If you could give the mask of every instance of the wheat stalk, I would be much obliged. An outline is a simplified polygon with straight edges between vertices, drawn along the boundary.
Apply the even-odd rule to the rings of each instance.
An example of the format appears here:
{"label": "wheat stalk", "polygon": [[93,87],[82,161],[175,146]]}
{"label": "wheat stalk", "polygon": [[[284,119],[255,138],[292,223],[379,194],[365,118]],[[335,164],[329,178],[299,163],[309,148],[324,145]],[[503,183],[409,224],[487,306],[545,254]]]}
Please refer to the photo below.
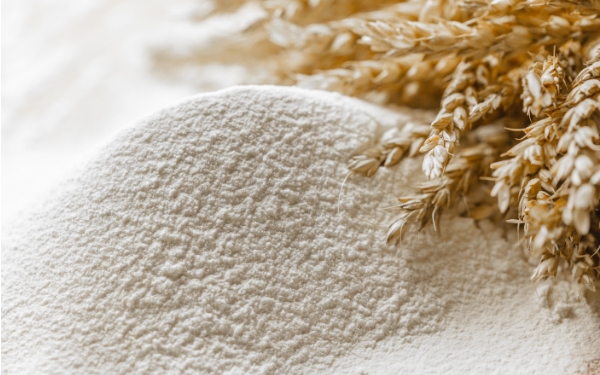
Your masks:
{"label": "wheat stalk", "polygon": [[[435,229],[439,228],[439,220],[443,210],[453,207],[461,197],[466,197],[473,187],[481,184],[479,176],[487,174],[491,163],[497,159],[499,153],[497,143],[504,144],[506,140],[498,142],[498,135],[503,135],[497,131],[502,127],[493,126],[494,131],[488,134],[486,138],[474,145],[462,149],[446,168],[446,172],[440,179],[426,182],[418,186],[418,194],[398,198],[400,204],[396,207],[401,211],[398,217],[390,226],[387,233],[387,243],[398,243],[406,229],[411,223],[419,223],[419,229],[424,228],[428,222],[432,222]],[[492,211],[487,211],[487,215],[478,215],[480,219],[489,216]],[[484,211],[478,208],[479,213]]]}
{"label": "wheat stalk", "polygon": [[[600,2],[596,0],[453,0],[377,1],[355,0],[270,0],[259,2],[267,16],[259,24],[265,31],[261,43],[272,43],[265,61],[275,61],[273,73],[283,83],[334,91],[384,103],[438,106],[438,114],[431,124],[409,124],[384,135],[375,146],[349,159],[350,172],[371,177],[382,167],[391,167],[406,157],[415,157],[423,153],[423,171],[429,181],[420,185],[414,195],[399,198],[399,215],[387,231],[387,242],[398,243],[409,224],[418,223],[419,229],[431,222],[437,230],[441,212],[459,204],[460,198],[484,189],[490,179],[493,183],[490,195],[497,200],[496,208],[509,222],[523,226],[525,234],[523,243],[539,262],[531,277],[535,281],[555,276],[563,262],[578,283],[593,290],[600,279],[600,59]],[[490,216],[494,208],[487,202],[470,201],[468,213],[477,220]],[[489,139],[473,139],[473,134],[490,127],[489,123],[503,123],[509,128]],[[516,131],[523,131],[523,137],[515,140],[511,135]]]}

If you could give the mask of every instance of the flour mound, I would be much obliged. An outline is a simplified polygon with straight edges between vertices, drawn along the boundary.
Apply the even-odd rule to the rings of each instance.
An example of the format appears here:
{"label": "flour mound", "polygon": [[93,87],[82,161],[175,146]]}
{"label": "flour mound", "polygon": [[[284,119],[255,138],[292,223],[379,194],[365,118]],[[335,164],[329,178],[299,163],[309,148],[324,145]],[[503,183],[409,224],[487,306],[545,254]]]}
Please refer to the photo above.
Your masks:
{"label": "flour mound", "polygon": [[[483,232],[469,219],[442,220],[441,233],[411,234],[400,248],[387,247],[382,240],[384,231],[376,226],[390,217],[384,207],[394,205],[394,196],[407,192],[420,176],[418,162],[405,161],[399,169],[383,170],[373,179],[351,178],[346,186],[338,214],[338,196],[347,158],[373,140],[371,136],[383,127],[407,122],[410,116],[388,112],[374,120],[372,107],[338,95],[290,88],[242,87],[194,97],[160,112],[121,133],[92,160],[77,177],[64,184],[44,206],[13,230],[2,254],[2,368],[8,374],[60,373],[95,374],[288,373],[330,371],[347,372],[362,363],[373,368],[389,362],[404,370],[435,373],[452,357],[457,371],[525,368],[531,373],[552,369],[559,350],[582,351],[576,361],[591,359],[589,328],[599,320],[587,320],[584,327],[562,324],[560,346],[530,340],[513,368],[506,356],[515,346],[485,345],[487,335],[468,321],[484,324],[493,336],[511,327],[503,322],[499,329],[493,314],[509,310],[536,323],[537,332],[550,332],[555,323],[541,317],[546,310],[536,302],[528,278],[529,268],[502,238],[502,233],[489,225]],[[492,367],[477,367],[460,347],[472,345],[483,354],[497,359]],[[426,337],[438,342],[440,337],[449,345],[437,356],[423,348],[419,341]],[[367,359],[360,355],[389,344],[397,346]],[[504,342],[513,342],[523,327],[521,321]],[[532,354],[546,362],[537,367]],[[451,328],[463,319],[462,331]]]}
{"label": "flour mound", "polygon": [[[409,287],[418,280],[399,268],[396,256],[378,254],[385,248],[365,225],[337,213],[338,194],[344,173],[344,161],[371,136],[376,126],[371,118],[334,95],[311,96],[297,90],[247,88],[200,96],[160,113],[121,135],[90,164],[82,175],[27,224],[25,239],[9,250],[4,310],[7,366],[30,366],[30,370],[82,368],[110,373],[163,373],[168,370],[221,372],[236,369],[246,372],[266,372],[345,350],[342,344],[366,338],[378,339],[402,329],[413,334],[436,330],[441,307],[433,305],[417,313],[419,291]],[[374,209],[381,193],[364,189],[361,200],[353,203]]]}

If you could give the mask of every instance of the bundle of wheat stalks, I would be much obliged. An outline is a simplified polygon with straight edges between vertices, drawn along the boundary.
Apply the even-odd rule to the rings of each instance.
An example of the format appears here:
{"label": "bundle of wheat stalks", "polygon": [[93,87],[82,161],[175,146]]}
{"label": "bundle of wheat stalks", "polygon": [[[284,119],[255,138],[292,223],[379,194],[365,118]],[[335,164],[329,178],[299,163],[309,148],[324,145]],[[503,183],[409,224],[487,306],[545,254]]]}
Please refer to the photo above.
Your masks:
{"label": "bundle of wheat stalks", "polygon": [[419,230],[429,223],[437,229],[441,211],[451,207],[477,219],[499,217],[523,230],[522,241],[530,256],[540,260],[531,277],[535,281],[555,276],[559,268],[568,268],[577,282],[594,291],[600,273],[600,1],[518,0],[436,0],[402,2],[385,0],[266,0],[259,3],[267,14],[260,26],[268,32],[266,39],[274,46],[274,71],[283,83],[335,91],[372,100],[405,105],[439,107],[439,113],[430,125],[412,124],[384,135],[378,144],[348,161],[351,173],[372,176],[381,168],[396,165],[402,158],[425,154],[422,168],[429,181],[417,187],[414,195],[399,198],[399,214],[387,232],[387,243],[398,243],[409,225],[415,224]]}

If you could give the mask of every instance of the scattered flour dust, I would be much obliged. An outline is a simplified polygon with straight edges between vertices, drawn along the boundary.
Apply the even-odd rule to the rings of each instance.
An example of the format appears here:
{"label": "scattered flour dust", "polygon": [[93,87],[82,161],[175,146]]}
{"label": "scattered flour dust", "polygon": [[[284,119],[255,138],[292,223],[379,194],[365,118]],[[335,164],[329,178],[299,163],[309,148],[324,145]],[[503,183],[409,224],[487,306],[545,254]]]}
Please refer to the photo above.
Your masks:
{"label": "scattered flour dust", "polygon": [[541,374],[583,373],[600,356],[598,295],[584,295],[589,301],[554,302],[552,287],[537,293],[528,278],[530,268],[500,232],[489,223],[460,218],[443,219],[440,233],[410,234],[398,249],[383,244],[381,224],[389,219],[387,207],[420,178],[419,161],[407,161],[370,179],[352,176],[347,182],[338,215],[338,195],[349,156],[372,141],[373,131],[421,119],[413,113],[384,110],[335,94],[289,88],[248,86],[196,96],[157,113],[121,133],[74,177],[9,233],[2,254],[2,362],[4,374],[236,374],[307,373],[374,374],[404,373]]}

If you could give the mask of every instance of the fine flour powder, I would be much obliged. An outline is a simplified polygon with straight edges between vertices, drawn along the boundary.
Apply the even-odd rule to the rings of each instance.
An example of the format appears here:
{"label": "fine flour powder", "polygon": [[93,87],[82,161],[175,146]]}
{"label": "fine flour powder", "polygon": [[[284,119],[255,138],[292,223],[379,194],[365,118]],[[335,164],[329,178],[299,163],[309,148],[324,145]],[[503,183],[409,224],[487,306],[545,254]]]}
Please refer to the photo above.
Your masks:
{"label": "fine flour powder", "polygon": [[348,157],[373,141],[373,134],[388,127],[421,120],[428,115],[384,110],[335,94],[289,88],[248,86],[193,97],[157,113],[121,133],[36,210],[12,228],[2,251],[2,372],[8,374],[224,374],[317,373],[364,374],[411,373],[477,373],[545,374],[586,373],[600,356],[598,294],[587,294],[588,302],[577,301],[565,281],[535,289],[528,278],[531,269],[505,233],[488,222],[447,216],[441,221],[440,232],[410,233],[399,247],[384,245],[384,224],[394,212],[384,209],[421,179],[419,161],[408,160],[369,179],[351,176],[338,200]]}

